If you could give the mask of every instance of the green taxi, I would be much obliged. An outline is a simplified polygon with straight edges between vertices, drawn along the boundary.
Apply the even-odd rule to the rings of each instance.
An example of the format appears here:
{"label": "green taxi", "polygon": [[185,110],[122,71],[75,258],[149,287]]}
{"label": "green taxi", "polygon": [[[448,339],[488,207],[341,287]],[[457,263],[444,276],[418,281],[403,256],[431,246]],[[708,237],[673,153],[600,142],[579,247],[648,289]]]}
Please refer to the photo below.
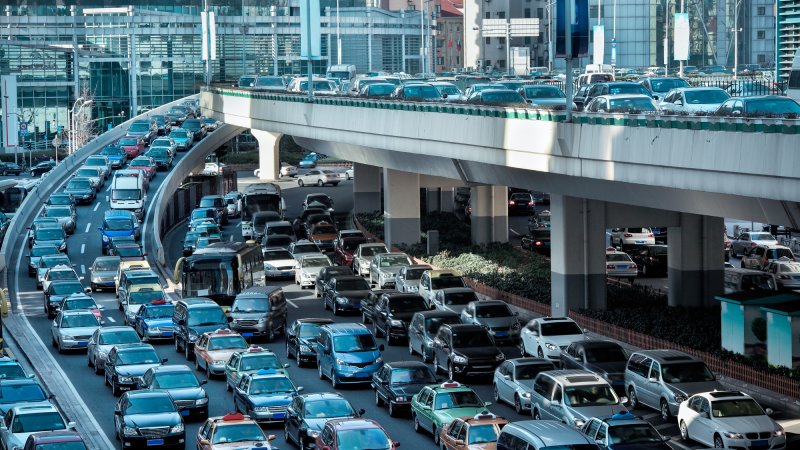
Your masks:
{"label": "green taxi", "polygon": [[246,350],[233,353],[225,365],[226,390],[230,391],[237,386],[242,376],[246,374],[252,374],[264,369],[274,369],[278,372],[286,374],[285,369],[290,366],[287,364],[283,364],[277,355],[271,351],[258,346],[252,346]]}
{"label": "green taxi", "polygon": [[448,381],[440,384],[427,386],[421,389],[419,393],[413,396],[411,403],[411,412],[415,431],[419,433],[423,430],[430,432],[433,436],[434,442],[438,447],[440,438],[440,431],[457,418],[465,416],[474,416],[483,412],[491,403],[482,401],[478,395],[470,388],[454,381]]}

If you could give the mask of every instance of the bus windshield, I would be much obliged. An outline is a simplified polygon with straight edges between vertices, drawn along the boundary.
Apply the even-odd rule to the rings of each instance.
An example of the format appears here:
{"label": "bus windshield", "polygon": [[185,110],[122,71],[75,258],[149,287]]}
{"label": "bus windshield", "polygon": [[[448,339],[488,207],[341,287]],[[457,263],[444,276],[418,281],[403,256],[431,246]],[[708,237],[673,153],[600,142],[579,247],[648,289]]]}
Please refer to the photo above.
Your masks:
{"label": "bus windshield", "polygon": [[242,220],[247,221],[252,220],[252,215],[258,212],[265,211],[271,211],[278,212],[280,209],[280,195],[276,194],[258,194],[256,195],[248,195],[244,197],[243,202]]}
{"label": "bus windshield", "polygon": [[234,271],[230,261],[208,260],[194,262],[190,267],[184,266],[185,279],[183,288],[186,295],[193,297],[198,296],[236,296],[236,288],[234,284]]}

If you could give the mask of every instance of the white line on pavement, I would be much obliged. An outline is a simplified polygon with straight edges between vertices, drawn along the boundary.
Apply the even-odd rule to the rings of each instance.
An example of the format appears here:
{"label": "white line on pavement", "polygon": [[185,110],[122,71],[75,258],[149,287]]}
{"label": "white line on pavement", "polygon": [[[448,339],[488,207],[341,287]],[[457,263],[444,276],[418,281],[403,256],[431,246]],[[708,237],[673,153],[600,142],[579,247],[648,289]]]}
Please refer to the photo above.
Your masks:
{"label": "white line on pavement", "polygon": [[288,300],[287,298],[287,302],[292,306],[297,309],[299,309],[299,308],[292,300]]}
{"label": "white line on pavement", "polygon": [[109,192],[113,186],[113,182],[108,186],[109,187],[104,190],[107,192]]}
{"label": "white line on pavement", "polygon": [[87,223],[85,231],[85,233],[88,233],[91,227],[91,223]]}
{"label": "white line on pavement", "polygon": [[106,319],[113,323],[117,322],[116,321],[113,317],[109,316],[107,317],[106,318]]}
{"label": "white line on pavement", "polygon": [[80,253],[83,254],[85,253],[85,244],[81,244],[81,249]]}
{"label": "white line on pavement", "polygon": [[519,233],[515,230],[513,228],[509,228],[509,231],[513,233],[514,235],[519,236],[520,236],[520,233]]}
{"label": "white line on pavement", "polygon": [[85,267],[86,266],[82,264],[80,267],[81,267],[81,273],[84,274],[86,273]]}
{"label": "white line on pavement", "polygon": [[95,206],[93,210],[94,211],[96,212],[99,208],[101,204],[99,201]]}

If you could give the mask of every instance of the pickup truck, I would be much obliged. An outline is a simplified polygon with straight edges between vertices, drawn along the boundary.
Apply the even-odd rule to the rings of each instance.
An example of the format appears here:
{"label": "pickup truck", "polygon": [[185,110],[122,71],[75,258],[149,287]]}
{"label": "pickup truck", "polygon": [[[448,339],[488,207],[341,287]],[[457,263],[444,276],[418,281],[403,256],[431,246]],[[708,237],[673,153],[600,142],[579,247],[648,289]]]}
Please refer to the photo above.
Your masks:
{"label": "pickup truck", "polygon": [[393,345],[398,341],[408,339],[408,327],[413,315],[417,312],[426,311],[428,309],[423,298],[416,294],[398,293],[386,293],[380,296],[376,303],[372,314],[373,334],[377,337],[386,337],[387,345]]}

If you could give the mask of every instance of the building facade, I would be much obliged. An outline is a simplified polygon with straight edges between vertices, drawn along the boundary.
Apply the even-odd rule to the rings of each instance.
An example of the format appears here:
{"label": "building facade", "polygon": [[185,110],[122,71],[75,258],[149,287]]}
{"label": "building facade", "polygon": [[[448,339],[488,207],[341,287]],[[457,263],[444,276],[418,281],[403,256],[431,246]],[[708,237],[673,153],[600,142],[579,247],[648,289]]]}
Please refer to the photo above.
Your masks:
{"label": "building facade", "polygon": [[[120,6],[121,2],[108,0],[21,0],[6,5],[0,20],[0,75],[16,79],[16,104],[0,103],[0,135],[19,133],[19,122],[27,123],[28,135],[22,137],[40,147],[59,130],[67,131],[70,110],[83,89],[93,96],[90,115],[98,128],[102,129],[172,100],[196,93],[209,76],[212,83],[235,83],[242,74],[301,74],[306,64],[300,60],[299,0],[207,0],[209,10],[216,14],[216,58],[207,70],[201,56],[201,12],[205,0],[129,0],[130,5]],[[337,22],[342,45],[342,63],[356,65],[358,72],[377,71],[416,73],[420,71],[420,15],[417,11],[393,12],[376,7],[372,0],[340,0],[337,15],[336,0],[321,0],[322,60],[314,62],[314,73],[324,73],[328,65],[337,62]],[[2,141],[4,149],[12,139]]]}
{"label": "building facade", "polygon": [[800,23],[796,18],[800,13],[800,0],[777,0],[777,23],[778,33],[776,42],[777,50],[777,72],[782,80],[788,80],[794,56],[797,51],[800,47]]}

